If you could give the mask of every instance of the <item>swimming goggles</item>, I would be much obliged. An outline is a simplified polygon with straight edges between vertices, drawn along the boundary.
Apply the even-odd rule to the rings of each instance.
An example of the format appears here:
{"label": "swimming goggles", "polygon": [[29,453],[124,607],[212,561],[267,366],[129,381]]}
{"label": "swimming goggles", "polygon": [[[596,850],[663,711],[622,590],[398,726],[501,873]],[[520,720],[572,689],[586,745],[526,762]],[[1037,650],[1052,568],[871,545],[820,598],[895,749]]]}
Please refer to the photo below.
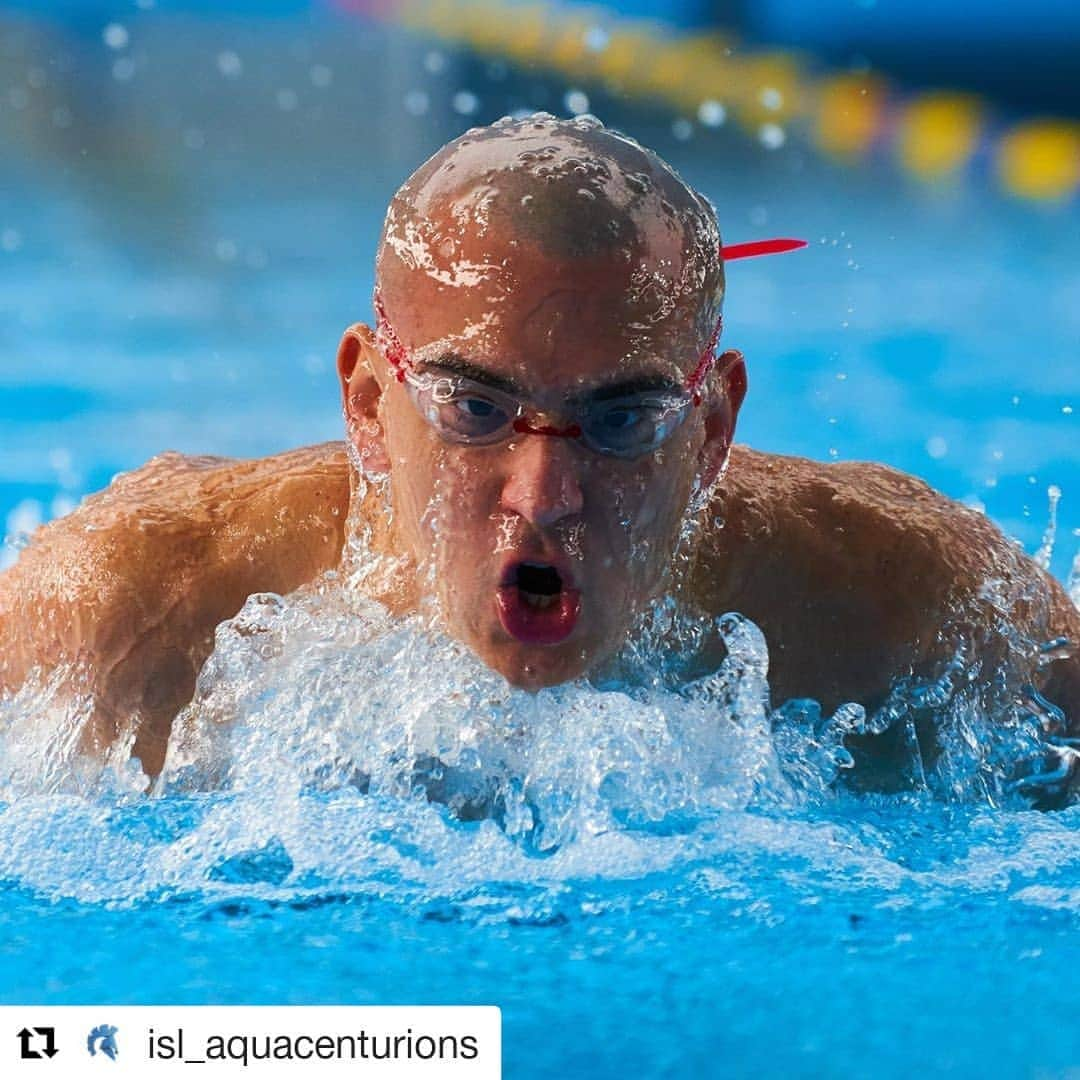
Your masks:
{"label": "swimming goggles", "polygon": [[[445,442],[471,446],[491,446],[520,433],[577,439],[594,452],[621,458],[634,458],[654,451],[674,433],[693,407],[702,404],[701,387],[718,360],[715,350],[723,327],[721,314],[695,367],[681,386],[609,396],[602,391],[573,407],[573,422],[562,428],[541,423],[539,413],[508,392],[456,373],[417,371],[415,363],[387,317],[379,289],[373,297],[376,314],[376,340],[399,382],[403,383],[415,408]],[[721,248],[724,260],[791,250],[805,245],[803,241],[769,240]],[[721,357],[727,370],[742,360],[741,354],[732,349]]]}

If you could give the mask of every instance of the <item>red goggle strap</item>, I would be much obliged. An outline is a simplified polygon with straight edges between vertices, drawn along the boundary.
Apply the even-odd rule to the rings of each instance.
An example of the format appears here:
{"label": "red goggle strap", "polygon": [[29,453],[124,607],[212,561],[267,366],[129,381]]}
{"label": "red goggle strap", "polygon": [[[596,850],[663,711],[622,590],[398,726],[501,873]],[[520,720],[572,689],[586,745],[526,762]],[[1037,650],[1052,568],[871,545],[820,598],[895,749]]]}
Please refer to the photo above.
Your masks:
{"label": "red goggle strap", "polygon": [[577,424],[572,424],[565,428],[558,428],[550,426],[533,426],[521,416],[513,422],[513,430],[518,433],[567,438],[579,438],[582,434],[582,428]]}
{"label": "red goggle strap", "polygon": [[776,254],[800,249],[806,247],[808,242],[804,240],[785,238],[770,239],[723,246],[719,249],[721,257],[725,261],[742,258]]}
{"label": "red goggle strap", "polygon": [[701,404],[701,397],[700,388],[715,364],[717,358],[715,350],[723,328],[723,317],[721,313],[718,319],[710,338],[695,368],[686,381],[686,389],[692,393],[694,405],[697,406]]}
{"label": "red goggle strap", "polygon": [[[800,249],[807,246],[808,241],[791,238],[774,238],[770,239],[723,246],[719,249],[721,257],[724,261],[735,259],[777,254]],[[688,378],[686,385],[687,389],[692,392],[695,406],[700,405],[702,398],[700,392],[700,388],[712,369],[717,359],[715,351],[723,326],[723,318],[721,314],[712,336],[695,369]]]}
{"label": "red goggle strap", "polygon": [[386,358],[393,368],[397,381],[404,382],[406,378],[406,372],[411,365],[407,350],[398,337],[387,317],[380,291],[376,289],[373,298],[373,304],[376,314],[376,338],[382,344]]}

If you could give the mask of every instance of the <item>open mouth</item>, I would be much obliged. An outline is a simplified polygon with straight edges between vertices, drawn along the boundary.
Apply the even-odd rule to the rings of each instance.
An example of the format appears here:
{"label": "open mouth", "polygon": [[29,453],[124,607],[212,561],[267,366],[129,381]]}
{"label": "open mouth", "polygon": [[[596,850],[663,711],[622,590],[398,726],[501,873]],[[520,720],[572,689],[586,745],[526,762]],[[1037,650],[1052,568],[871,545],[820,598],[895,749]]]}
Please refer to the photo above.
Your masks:
{"label": "open mouth", "polygon": [[539,609],[547,608],[553,604],[562,590],[562,579],[554,566],[524,562],[518,564],[515,583],[525,603]]}
{"label": "open mouth", "polygon": [[531,561],[520,561],[509,566],[496,595],[496,605],[503,628],[517,640],[531,644],[557,644],[567,638],[575,627],[580,610],[580,593],[567,578],[553,564]]}

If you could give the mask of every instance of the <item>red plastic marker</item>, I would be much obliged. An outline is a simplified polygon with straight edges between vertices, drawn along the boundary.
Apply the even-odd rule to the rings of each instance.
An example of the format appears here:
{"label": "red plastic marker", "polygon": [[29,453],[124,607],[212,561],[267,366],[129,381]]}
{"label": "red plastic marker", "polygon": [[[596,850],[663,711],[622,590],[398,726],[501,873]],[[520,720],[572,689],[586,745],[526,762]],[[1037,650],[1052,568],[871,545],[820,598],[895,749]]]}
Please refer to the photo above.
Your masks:
{"label": "red plastic marker", "polygon": [[756,241],[724,246],[720,248],[721,257],[725,261],[742,258],[782,253],[806,247],[809,243],[804,240],[784,238]]}

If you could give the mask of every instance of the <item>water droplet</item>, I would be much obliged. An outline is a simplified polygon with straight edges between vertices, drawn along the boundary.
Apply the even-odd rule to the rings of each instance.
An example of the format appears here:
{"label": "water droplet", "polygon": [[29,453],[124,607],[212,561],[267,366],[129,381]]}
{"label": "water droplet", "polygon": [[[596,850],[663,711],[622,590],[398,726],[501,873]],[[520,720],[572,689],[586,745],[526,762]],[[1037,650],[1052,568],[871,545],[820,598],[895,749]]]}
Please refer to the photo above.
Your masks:
{"label": "water droplet", "polygon": [[590,105],[588,96],[582,91],[578,89],[569,89],[564,96],[564,104],[567,110],[576,116],[583,114],[588,113]]}
{"label": "water droplet", "polygon": [[119,82],[124,82],[129,81],[135,73],[136,67],[135,61],[131,57],[125,56],[117,59],[112,66],[112,75],[115,80]]}
{"label": "water droplet", "polygon": [[219,72],[224,77],[232,79],[238,78],[243,73],[243,64],[241,58],[234,50],[224,50],[218,54],[216,61]]}
{"label": "water droplet", "polygon": [[474,113],[478,110],[480,103],[477,95],[467,90],[463,90],[456,93],[452,100],[452,107],[454,111],[461,115],[470,115]]}
{"label": "water droplet", "polygon": [[224,238],[220,238],[215,243],[214,249],[216,257],[223,262],[231,262],[236,259],[238,252],[238,248],[235,242],[230,239]]}
{"label": "water droplet", "polygon": [[777,111],[783,106],[783,96],[778,89],[771,87],[767,87],[760,90],[759,99],[764,108],[770,111]]}
{"label": "water droplet", "polygon": [[926,441],[925,448],[927,453],[932,459],[939,460],[945,457],[948,452],[948,444],[944,437],[937,435],[933,435]]}
{"label": "water droplet", "polygon": [[693,136],[693,126],[689,121],[684,118],[677,118],[672,124],[672,133],[674,137],[680,141],[687,141]]}
{"label": "water droplet", "polygon": [[710,127],[719,127],[725,123],[727,114],[724,105],[714,99],[707,99],[700,104],[697,113],[699,121],[704,125]]}
{"label": "water droplet", "polygon": [[776,124],[772,123],[768,123],[761,126],[758,133],[759,140],[763,146],[771,150],[778,149],[783,146],[786,141],[786,134],[783,128]]}
{"label": "water droplet", "polygon": [[428,112],[430,102],[429,95],[423,90],[415,89],[410,91],[404,96],[403,103],[407,112],[414,116],[420,116]]}
{"label": "water droplet", "polygon": [[610,40],[610,36],[607,30],[600,26],[592,26],[587,29],[583,35],[583,39],[584,43],[589,50],[595,52],[600,52],[607,48]]}
{"label": "water droplet", "polygon": [[129,33],[126,27],[121,24],[113,22],[108,24],[104,29],[102,36],[104,43],[110,48],[116,50],[120,50],[126,47],[129,43]]}

